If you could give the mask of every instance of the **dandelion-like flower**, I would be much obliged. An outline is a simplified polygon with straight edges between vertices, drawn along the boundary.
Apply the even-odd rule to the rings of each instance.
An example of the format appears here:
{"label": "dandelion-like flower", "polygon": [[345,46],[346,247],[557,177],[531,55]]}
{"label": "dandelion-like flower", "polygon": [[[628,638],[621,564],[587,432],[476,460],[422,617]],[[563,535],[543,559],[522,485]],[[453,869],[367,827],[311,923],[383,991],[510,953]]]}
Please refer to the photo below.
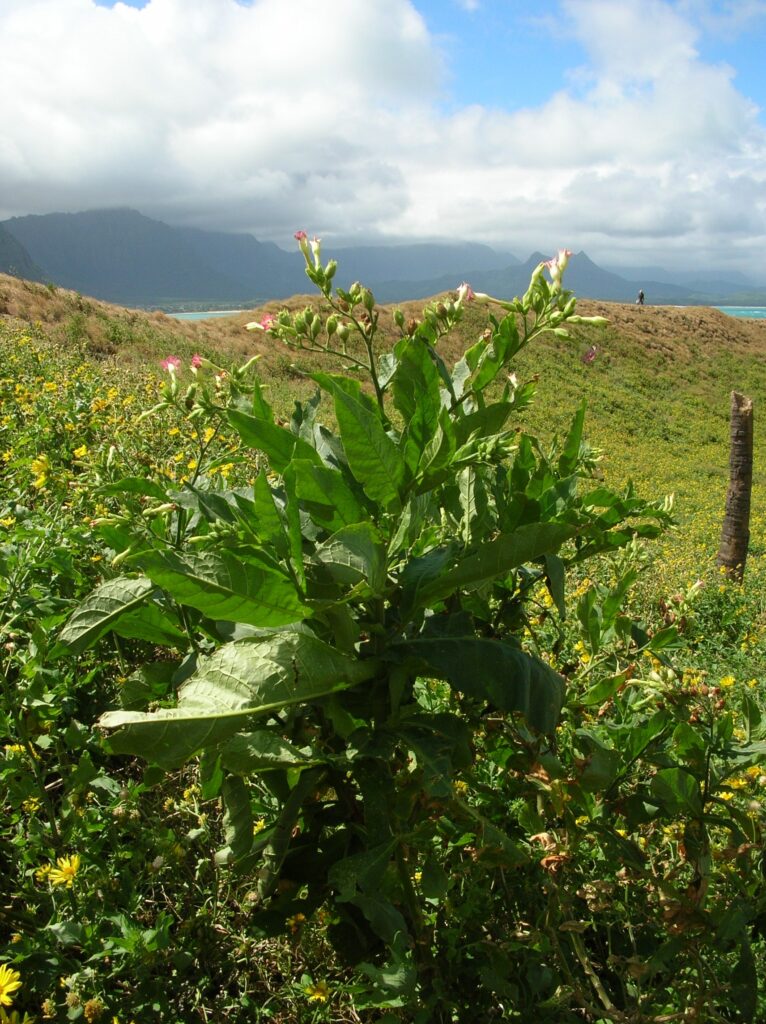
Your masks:
{"label": "dandelion-like flower", "polygon": [[57,867],[51,867],[48,877],[53,885],[72,888],[76,876],[79,870],[80,864],[80,854],[74,854],[70,856],[57,858]]}
{"label": "dandelion-like flower", "polygon": [[330,995],[330,990],[328,984],[322,980],[318,982],[310,984],[305,987],[304,991],[308,998],[309,1002],[327,1003]]}
{"label": "dandelion-like flower", "polygon": [[13,993],[21,987],[20,973],[4,964],[0,966],[0,1006],[10,1006],[13,1000]]}

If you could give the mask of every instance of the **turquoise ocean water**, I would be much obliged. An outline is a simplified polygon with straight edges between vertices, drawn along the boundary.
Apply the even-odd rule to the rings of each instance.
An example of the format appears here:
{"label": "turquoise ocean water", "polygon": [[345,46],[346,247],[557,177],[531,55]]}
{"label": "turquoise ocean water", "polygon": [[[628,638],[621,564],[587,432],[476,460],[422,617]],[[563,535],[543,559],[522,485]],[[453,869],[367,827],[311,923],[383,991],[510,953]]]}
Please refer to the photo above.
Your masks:
{"label": "turquoise ocean water", "polygon": [[238,309],[233,310],[223,310],[194,312],[170,313],[167,315],[180,320],[197,320],[212,319],[221,317],[237,315],[245,311]]}
{"label": "turquoise ocean water", "polygon": [[732,316],[759,319],[766,319],[766,307],[760,306],[717,306],[716,308]]}
{"label": "turquoise ocean water", "polygon": [[[766,307],[760,306],[717,306],[716,308],[732,316],[759,319],[766,319]],[[243,312],[243,310],[218,310],[214,311],[208,311],[177,313],[169,313],[172,317],[181,320],[203,320],[236,315]]]}

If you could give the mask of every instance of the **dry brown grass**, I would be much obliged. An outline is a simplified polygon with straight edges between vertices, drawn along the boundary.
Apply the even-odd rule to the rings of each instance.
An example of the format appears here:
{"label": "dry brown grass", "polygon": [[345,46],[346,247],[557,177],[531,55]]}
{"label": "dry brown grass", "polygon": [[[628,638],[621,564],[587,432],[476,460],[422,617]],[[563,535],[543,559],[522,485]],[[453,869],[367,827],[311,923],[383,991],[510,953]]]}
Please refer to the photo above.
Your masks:
{"label": "dry brown grass", "polygon": [[[133,310],[78,295],[70,290],[30,282],[0,274],[0,319],[10,319],[36,325],[55,343],[64,345],[79,339],[94,356],[111,357],[121,363],[142,363],[155,361],[172,352],[185,356],[197,351],[209,356],[218,354],[223,360],[239,361],[258,353],[263,357],[264,367],[285,372],[295,357],[267,335],[244,330],[249,321],[284,308],[292,310],[321,306],[320,298],[305,295],[268,303],[256,309],[206,321],[180,321],[163,313]],[[604,316],[610,321],[609,335],[617,344],[644,350],[665,362],[693,363],[700,358],[708,359],[723,348],[736,354],[755,356],[766,355],[766,321],[738,319],[708,307],[638,306],[613,302],[582,300],[578,305],[578,313]],[[450,363],[469,341],[475,339],[487,320],[485,307],[473,307],[453,339],[444,342],[444,355]],[[392,319],[393,306],[382,307],[380,324],[383,342],[396,334]],[[407,318],[416,317],[426,303],[420,300],[398,304]],[[603,338],[604,331],[585,327],[576,332],[585,341],[593,331]],[[323,360],[311,360],[312,365],[322,364]]]}

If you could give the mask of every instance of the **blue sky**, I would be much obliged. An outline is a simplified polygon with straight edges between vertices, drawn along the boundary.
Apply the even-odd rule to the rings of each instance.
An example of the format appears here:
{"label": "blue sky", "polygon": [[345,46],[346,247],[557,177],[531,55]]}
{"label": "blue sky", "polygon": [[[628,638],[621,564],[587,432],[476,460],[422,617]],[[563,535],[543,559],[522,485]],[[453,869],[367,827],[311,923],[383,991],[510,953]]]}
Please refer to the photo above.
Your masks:
{"label": "blue sky", "polygon": [[472,239],[525,255],[566,245],[606,264],[749,268],[759,261],[766,238],[766,0],[550,0],[545,5],[502,0],[281,0],[34,0],[1,0],[0,21],[5,56],[0,68],[0,217],[126,204],[170,223],[243,231],[287,245],[297,225],[338,243],[450,238]]}

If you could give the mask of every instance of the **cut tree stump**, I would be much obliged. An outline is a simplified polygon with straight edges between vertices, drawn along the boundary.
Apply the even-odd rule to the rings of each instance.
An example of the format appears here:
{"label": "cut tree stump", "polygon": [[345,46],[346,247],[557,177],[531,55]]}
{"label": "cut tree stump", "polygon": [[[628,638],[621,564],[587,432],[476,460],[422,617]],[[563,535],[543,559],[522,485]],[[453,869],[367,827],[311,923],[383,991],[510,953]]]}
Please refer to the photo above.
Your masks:
{"label": "cut tree stump", "polygon": [[718,566],[723,567],[729,576],[739,581],[743,579],[750,535],[749,526],[753,463],[753,403],[751,399],[736,392],[731,393],[730,454],[730,475],[726,501],[726,506],[717,561]]}

